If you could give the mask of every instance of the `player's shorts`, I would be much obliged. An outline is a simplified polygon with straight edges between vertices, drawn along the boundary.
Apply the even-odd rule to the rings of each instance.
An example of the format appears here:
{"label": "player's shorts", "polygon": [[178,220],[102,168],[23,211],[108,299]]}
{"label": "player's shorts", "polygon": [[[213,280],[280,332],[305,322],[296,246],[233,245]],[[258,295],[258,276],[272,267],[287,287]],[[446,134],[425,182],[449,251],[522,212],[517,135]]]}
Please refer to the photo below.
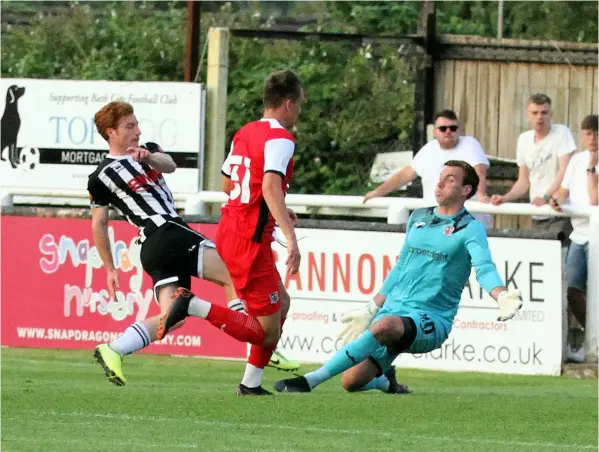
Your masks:
{"label": "player's shorts", "polygon": [[277,270],[271,243],[267,241],[257,243],[230,230],[223,223],[219,223],[216,236],[216,247],[229,272],[238,296],[244,301],[249,314],[256,317],[269,316],[279,311],[281,307],[279,290],[281,281],[280,276]]}
{"label": "player's shorts", "polygon": [[143,268],[150,276],[153,282],[155,298],[158,302],[157,294],[160,287],[169,284],[175,284],[179,287],[191,288],[191,276],[203,277],[203,252],[205,248],[215,248],[215,244],[191,228],[181,220],[173,220],[159,227],[142,242],[140,257]]}
{"label": "player's shorts", "polygon": [[385,308],[385,304],[375,317],[371,324],[373,324],[387,316],[396,316],[404,318],[412,318],[416,331],[415,337],[411,344],[407,344],[403,350],[398,350],[393,347],[381,346],[373,353],[371,354],[371,358],[380,366],[382,373],[390,367],[399,354],[404,353],[416,354],[427,353],[440,347],[446,340],[451,330],[451,323],[442,317],[429,311],[396,310],[391,306]]}

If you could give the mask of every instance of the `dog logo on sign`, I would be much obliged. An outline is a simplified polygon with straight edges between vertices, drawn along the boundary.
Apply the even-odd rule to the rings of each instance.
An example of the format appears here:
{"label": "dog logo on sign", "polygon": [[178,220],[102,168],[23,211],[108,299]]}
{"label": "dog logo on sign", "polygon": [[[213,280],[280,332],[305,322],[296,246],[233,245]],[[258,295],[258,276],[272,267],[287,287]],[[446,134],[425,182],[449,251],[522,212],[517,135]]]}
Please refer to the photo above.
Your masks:
{"label": "dog logo on sign", "polygon": [[[18,104],[19,98],[23,96],[26,88],[13,85],[8,88],[6,95],[6,100],[4,112],[1,119],[1,129],[0,158],[3,160],[8,160],[13,168],[17,168],[20,162],[20,151],[17,147],[17,139],[21,124],[21,118],[18,109]],[[1,154],[7,148],[7,158],[2,157]]]}
{"label": "dog logo on sign", "polygon": [[21,127],[22,121],[18,106],[19,99],[25,95],[26,88],[22,86],[12,85],[7,89],[6,96],[6,100],[3,114],[1,118],[0,131],[1,138],[0,149],[0,161],[7,161],[13,169],[20,169],[26,171],[34,170],[40,163],[40,152],[38,148],[31,146],[17,147],[17,141]]}

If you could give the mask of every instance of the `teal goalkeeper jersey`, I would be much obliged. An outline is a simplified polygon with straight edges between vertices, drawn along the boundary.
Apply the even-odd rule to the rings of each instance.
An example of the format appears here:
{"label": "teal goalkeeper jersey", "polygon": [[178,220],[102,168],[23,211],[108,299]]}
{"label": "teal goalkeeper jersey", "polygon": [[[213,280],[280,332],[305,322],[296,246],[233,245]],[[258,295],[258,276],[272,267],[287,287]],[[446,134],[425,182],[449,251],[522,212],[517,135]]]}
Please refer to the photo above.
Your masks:
{"label": "teal goalkeeper jersey", "polygon": [[478,282],[485,291],[489,292],[503,283],[492,260],[484,227],[464,209],[453,217],[439,216],[436,208],[432,208],[414,210],[408,222],[405,241],[398,261],[383,283],[380,293],[386,297],[385,307],[404,313],[416,310],[421,311],[431,311],[453,323],[462,293],[474,265]]}

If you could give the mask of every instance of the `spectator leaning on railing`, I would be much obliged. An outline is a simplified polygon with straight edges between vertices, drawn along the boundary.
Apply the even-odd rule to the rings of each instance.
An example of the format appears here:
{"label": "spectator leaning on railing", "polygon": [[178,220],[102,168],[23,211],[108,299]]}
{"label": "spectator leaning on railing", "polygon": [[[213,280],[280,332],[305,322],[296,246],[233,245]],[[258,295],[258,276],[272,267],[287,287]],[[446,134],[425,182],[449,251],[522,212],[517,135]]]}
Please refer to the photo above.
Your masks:
{"label": "spectator leaning on railing", "polygon": [[[517,143],[517,162],[519,169],[518,179],[505,195],[492,195],[491,202],[495,205],[515,201],[523,197],[528,190],[531,203],[537,206],[547,205],[551,197],[559,188],[565,173],[569,160],[576,149],[576,145],[571,131],[567,126],[560,124],[552,124],[552,118],[551,99],[544,94],[537,93],[529,97],[527,104],[527,116],[531,129],[520,134]],[[565,237],[571,232],[571,225],[568,217],[542,217],[533,217],[533,225],[539,228],[560,233]]]}
{"label": "spectator leaning on railing", "polygon": [[[598,115],[589,115],[582,120],[581,128],[585,150],[574,155],[569,162],[561,186],[550,200],[550,205],[556,210],[561,210],[561,205],[567,201],[575,207],[598,206],[598,173],[599,169],[598,160]],[[572,217],[573,231],[570,236],[571,243],[568,252],[566,262],[566,269],[568,280],[567,296],[570,309],[580,324],[584,326],[586,321],[586,302],[589,226],[589,219],[585,217]],[[584,350],[582,344],[568,344],[568,359],[575,361],[584,362]],[[578,337],[584,337],[580,333]]]}
{"label": "spectator leaning on railing", "polygon": [[[415,156],[410,164],[392,176],[385,182],[366,194],[363,202],[376,197],[381,197],[413,181],[418,176],[422,178],[423,198],[429,201],[431,206],[436,205],[435,190],[441,170],[446,162],[452,160],[462,160],[473,166],[480,180],[477,192],[473,199],[484,202],[490,202],[486,192],[486,171],[490,164],[480,143],[477,139],[471,136],[459,136],[459,125],[457,116],[453,110],[442,110],[435,116],[434,131],[435,139],[425,144]],[[475,214],[475,216],[486,228],[490,228],[490,215],[484,214]]]}

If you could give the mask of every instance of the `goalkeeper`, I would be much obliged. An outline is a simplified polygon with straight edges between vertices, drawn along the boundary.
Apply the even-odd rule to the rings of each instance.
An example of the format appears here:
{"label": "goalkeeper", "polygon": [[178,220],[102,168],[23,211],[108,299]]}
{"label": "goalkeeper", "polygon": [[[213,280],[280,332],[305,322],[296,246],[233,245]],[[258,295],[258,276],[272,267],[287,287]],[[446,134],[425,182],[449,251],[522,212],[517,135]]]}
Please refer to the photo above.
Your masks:
{"label": "goalkeeper", "polygon": [[398,383],[392,363],[400,353],[426,353],[441,347],[450,333],[463,290],[473,266],[480,286],[497,301],[499,308],[498,321],[508,321],[522,306],[518,290],[508,293],[491,259],[485,228],[466,211],[463,204],[476,193],[479,180],[474,168],[465,162],[452,160],[447,162],[442,169],[435,192],[438,207],[415,210],[408,221],[404,245],[397,263],[384,282],[379,292],[364,309],[353,311],[341,317],[345,326],[340,334],[345,346],[320,368],[303,376],[279,381],[274,385],[278,392],[310,392],[318,385],[343,372],[342,385],[347,391],[361,391],[375,389],[394,394],[410,392],[407,387]]}

